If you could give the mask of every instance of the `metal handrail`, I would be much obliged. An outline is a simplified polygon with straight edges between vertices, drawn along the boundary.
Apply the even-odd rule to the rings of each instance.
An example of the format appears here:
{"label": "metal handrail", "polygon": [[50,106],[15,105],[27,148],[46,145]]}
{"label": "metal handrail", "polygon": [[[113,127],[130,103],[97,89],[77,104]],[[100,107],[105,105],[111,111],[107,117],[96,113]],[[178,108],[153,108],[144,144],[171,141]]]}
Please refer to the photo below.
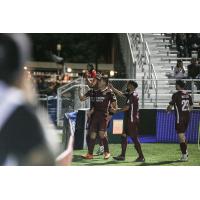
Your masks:
{"label": "metal handrail", "polygon": [[127,32],[127,36],[130,50],[131,54],[132,61],[134,64],[135,60],[133,54],[132,46],[130,40],[130,38]]}

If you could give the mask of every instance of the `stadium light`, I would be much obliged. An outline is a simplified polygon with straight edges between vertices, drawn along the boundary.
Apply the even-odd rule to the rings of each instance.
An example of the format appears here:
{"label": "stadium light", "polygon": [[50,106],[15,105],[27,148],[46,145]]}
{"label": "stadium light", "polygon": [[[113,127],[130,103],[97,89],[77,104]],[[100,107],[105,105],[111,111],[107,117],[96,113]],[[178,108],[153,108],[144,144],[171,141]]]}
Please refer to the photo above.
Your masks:
{"label": "stadium light", "polygon": [[62,47],[62,45],[61,44],[57,44],[57,51],[61,51]]}
{"label": "stadium light", "polygon": [[58,56],[60,56],[61,48],[62,50],[62,45],[61,44],[57,44],[57,48]]}
{"label": "stadium light", "polygon": [[110,72],[110,77],[112,77],[116,74],[115,73],[112,69]]}
{"label": "stadium light", "polygon": [[71,68],[67,68],[67,72],[70,73],[72,72],[72,69]]}

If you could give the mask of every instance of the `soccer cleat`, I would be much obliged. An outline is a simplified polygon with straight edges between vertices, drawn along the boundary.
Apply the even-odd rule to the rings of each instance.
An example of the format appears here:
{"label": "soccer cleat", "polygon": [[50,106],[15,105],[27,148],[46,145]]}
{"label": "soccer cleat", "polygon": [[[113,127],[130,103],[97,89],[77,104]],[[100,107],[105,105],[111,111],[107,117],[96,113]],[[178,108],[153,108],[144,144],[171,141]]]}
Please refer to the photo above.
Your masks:
{"label": "soccer cleat", "polygon": [[103,155],[104,151],[104,146],[99,146],[99,148],[97,150],[96,154],[99,155]]}
{"label": "soccer cleat", "polygon": [[124,161],[125,159],[125,157],[121,155],[117,156],[112,158],[118,161]]}
{"label": "soccer cleat", "polygon": [[88,153],[88,154],[80,156],[84,159],[93,159],[93,155],[92,155]]}
{"label": "soccer cleat", "polygon": [[179,161],[184,162],[188,161],[189,155],[188,157],[188,153],[184,154],[182,154],[180,159],[179,160]]}
{"label": "soccer cleat", "polygon": [[111,155],[110,153],[106,152],[104,154],[104,159],[109,159]]}
{"label": "soccer cleat", "polygon": [[145,158],[143,157],[139,157],[134,161],[137,162],[145,162]]}

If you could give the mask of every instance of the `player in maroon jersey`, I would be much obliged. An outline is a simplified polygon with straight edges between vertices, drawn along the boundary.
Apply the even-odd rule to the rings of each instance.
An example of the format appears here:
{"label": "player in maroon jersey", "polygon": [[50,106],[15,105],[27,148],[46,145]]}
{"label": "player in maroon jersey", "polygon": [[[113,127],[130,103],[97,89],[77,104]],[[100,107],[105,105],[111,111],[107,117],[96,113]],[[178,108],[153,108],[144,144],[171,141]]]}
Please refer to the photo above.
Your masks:
{"label": "player in maroon jersey", "polygon": [[138,158],[134,161],[139,162],[144,162],[145,160],[141,147],[141,145],[138,136],[139,113],[139,99],[138,95],[135,90],[138,86],[138,84],[137,83],[133,81],[129,81],[127,85],[127,92],[123,93],[112,86],[111,84],[109,85],[111,88],[117,95],[126,97],[126,104],[122,109],[118,109],[117,112],[124,112],[123,129],[123,133],[121,137],[121,145],[122,151],[120,155],[116,157],[112,157],[116,160],[125,160],[125,157],[127,145],[127,136],[130,136],[134,144],[136,150],[138,154]]}
{"label": "player in maroon jersey", "polygon": [[[95,92],[95,95],[93,105],[93,112],[91,120],[89,129],[90,137],[88,148],[88,154],[84,155],[83,158],[88,159],[92,159],[93,157],[93,152],[95,144],[95,141],[98,133],[100,138],[103,142],[104,148],[104,159],[108,159],[110,156],[108,144],[108,140],[106,136],[107,126],[108,125],[109,109],[112,108],[112,110],[115,110],[117,106],[115,94],[108,88],[108,78],[104,77],[102,77],[98,82],[98,89],[100,89]],[[79,96],[80,100],[83,101],[92,96],[90,91],[83,96]]]}
{"label": "player in maroon jersey", "polygon": [[169,105],[167,108],[167,110],[168,112],[172,110],[172,109],[174,105],[175,115],[175,124],[176,132],[177,132],[180,145],[180,147],[182,154],[180,160],[181,161],[187,161],[188,159],[187,143],[185,135],[189,122],[190,118],[190,112],[192,109],[193,104],[191,96],[184,90],[185,86],[185,83],[181,80],[177,80],[176,83],[176,88],[177,92],[172,95],[172,99],[169,103]]}
{"label": "player in maroon jersey", "polygon": [[[95,95],[95,91],[99,90],[98,89],[98,86],[97,81],[100,80],[103,75],[101,73],[97,72],[95,78],[94,76],[92,80],[90,75],[89,77],[86,72],[85,76],[86,82],[86,83],[92,90],[92,94],[88,95],[89,97],[90,95],[90,109],[87,113],[87,130],[89,130],[90,123],[93,112],[93,100],[94,100],[93,96]],[[103,155],[104,151],[103,141],[99,138],[99,148],[97,150],[96,155]],[[86,136],[86,141],[88,147],[90,137],[89,132],[88,133]],[[111,114],[110,116],[110,120],[112,118]]]}

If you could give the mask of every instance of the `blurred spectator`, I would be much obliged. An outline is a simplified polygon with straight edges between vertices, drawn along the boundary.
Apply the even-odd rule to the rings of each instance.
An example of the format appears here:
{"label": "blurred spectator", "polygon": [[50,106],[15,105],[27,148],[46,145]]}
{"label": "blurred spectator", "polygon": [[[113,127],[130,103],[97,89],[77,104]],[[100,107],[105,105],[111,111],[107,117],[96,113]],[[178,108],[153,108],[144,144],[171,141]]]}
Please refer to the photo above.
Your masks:
{"label": "blurred spectator", "polygon": [[[41,118],[44,114],[40,112],[38,115],[36,104],[37,103],[36,96],[38,96],[34,93],[33,86],[27,80],[23,70],[23,67],[30,55],[30,44],[28,39],[25,34],[0,34],[1,59],[0,60],[0,100],[0,111],[1,112],[0,119],[0,165],[55,165],[56,163],[57,146],[55,143],[55,138],[49,138],[55,136],[54,130],[50,128],[49,123],[46,117]],[[62,154],[64,156],[57,158],[58,164],[67,164],[71,163],[72,153],[72,146]]]}
{"label": "blurred spectator", "polygon": [[87,76],[89,77],[87,78],[95,78],[96,76],[96,71],[93,65],[89,63],[87,66],[88,70]]}
{"label": "blurred spectator", "polygon": [[191,57],[195,55],[199,55],[197,56],[200,57],[200,34],[192,33],[177,33],[179,34],[172,35],[173,40],[175,38],[178,53],[178,57]]}
{"label": "blurred spectator", "polygon": [[[200,65],[197,64],[197,60],[196,58],[192,58],[191,60],[191,64],[187,66],[188,72],[188,77],[186,78],[191,79],[199,79],[200,75],[199,77],[200,71]],[[192,86],[191,85],[191,80],[190,82],[188,81],[186,85],[187,89],[191,90]],[[196,81],[195,80],[195,84],[197,88],[197,90],[200,90],[200,83]]]}
{"label": "blurred spectator", "polygon": [[185,70],[184,69],[182,60],[178,60],[177,63],[176,67],[174,69],[174,77],[177,79],[181,79],[185,78]]}
{"label": "blurred spectator", "polygon": [[187,44],[186,35],[182,33],[178,33],[180,34],[177,34],[176,39],[177,50],[179,51],[178,57],[186,57],[187,53]]}
{"label": "blurred spectator", "polygon": [[89,71],[86,71],[85,76],[86,80],[86,84],[90,87],[94,87],[97,81],[96,82],[96,77],[97,75],[96,70],[95,70],[93,65],[92,64],[88,64],[87,67]]}
{"label": "blurred spectator", "polygon": [[187,43],[188,55],[190,58],[192,55],[192,51],[197,51],[198,53],[198,47],[199,47],[197,43],[198,43],[197,36],[198,35],[194,34],[188,33],[190,34],[186,34],[187,39]]}
{"label": "blurred spectator", "polygon": [[188,79],[195,79],[198,74],[198,70],[197,59],[196,58],[192,58],[191,60],[191,64],[187,66],[188,74]]}

